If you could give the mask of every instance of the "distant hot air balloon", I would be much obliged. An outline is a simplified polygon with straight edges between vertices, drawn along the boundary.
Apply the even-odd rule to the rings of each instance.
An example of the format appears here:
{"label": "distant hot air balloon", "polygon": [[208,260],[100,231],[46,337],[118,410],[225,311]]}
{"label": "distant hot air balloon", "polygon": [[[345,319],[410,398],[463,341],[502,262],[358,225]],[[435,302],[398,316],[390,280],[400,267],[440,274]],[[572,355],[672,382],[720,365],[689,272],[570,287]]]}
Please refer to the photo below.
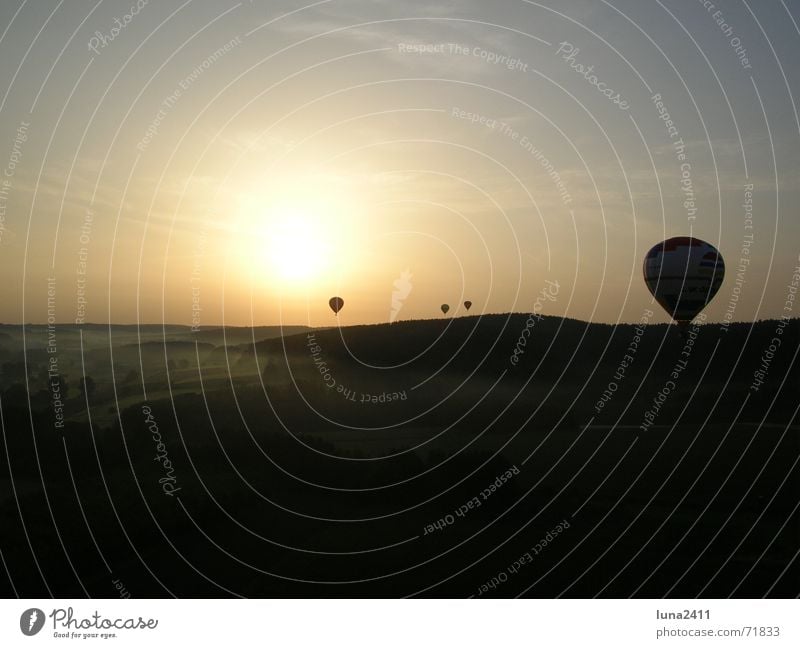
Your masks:
{"label": "distant hot air balloon", "polygon": [[470,301],[465,301],[464,303],[464,307],[468,312],[472,305],[472,302]]}
{"label": "distant hot air balloon", "polygon": [[678,324],[684,327],[695,318],[714,297],[722,283],[724,276],[724,264],[722,256],[714,246],[697,238],[687,237],[674,237],[656,245],[646,255],[643,266],[644,278],[648,288],[658,302]]}
{"label": "distant hot air balloon", "polygon": [[342,308],[344,304],[344,300],[339,297],[332,297],[329,301],[329,305],[333,312],[338,315],[338,313]]}
{"label": "distant hot air balloon", "polygon": [[448,304],[442,304],[441,309],[444,314],[446,315],[450,308]]}

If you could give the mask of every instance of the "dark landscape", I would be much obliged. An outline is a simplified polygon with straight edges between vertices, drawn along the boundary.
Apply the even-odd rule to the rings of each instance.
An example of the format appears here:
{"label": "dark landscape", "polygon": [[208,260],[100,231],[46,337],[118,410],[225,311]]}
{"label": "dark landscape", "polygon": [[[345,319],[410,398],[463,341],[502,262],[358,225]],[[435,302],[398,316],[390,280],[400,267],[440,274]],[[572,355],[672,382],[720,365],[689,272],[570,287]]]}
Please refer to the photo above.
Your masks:
{"label": "dark landscape", "polygon": [[[501,314],[335,328],[191,328],[177,326],[55,325],[0,327],[2,430],[2,591],[5,596],[116,597],[121,589],[132,597],[325,596],[726,597],[795,596],[798,579],[798,409],[800,320],[768,320],[747,324],[697,326],[682,336],[674,325],[603,325],[553,317]],[[781,348],[763,363],[777,334]]]}

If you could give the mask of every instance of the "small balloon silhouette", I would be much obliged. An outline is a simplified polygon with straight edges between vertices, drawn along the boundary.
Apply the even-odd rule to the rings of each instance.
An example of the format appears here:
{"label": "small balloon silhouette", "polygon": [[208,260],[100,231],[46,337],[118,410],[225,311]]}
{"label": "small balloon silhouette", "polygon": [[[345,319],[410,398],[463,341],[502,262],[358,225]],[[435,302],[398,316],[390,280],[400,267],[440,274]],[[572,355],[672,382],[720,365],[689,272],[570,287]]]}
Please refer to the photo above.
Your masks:
{"label": "small balloon silhouette", "polygon": [[329,301],[329,305],[333,312],[338,315],[338,313],[342,308],[344,304],[344,300],[339,297],[332,297]]}
{"label": "small balloon silhouette", "polygon": [[472,302],[470,301],[465,301],[464,304],[466,310],[467,310],[468,312],[472,305]]}
{"label": "small balloon silhouette", "polygon": [[448,304],[443,304],[441,307],[442,312],[446,315],[450,308]]}

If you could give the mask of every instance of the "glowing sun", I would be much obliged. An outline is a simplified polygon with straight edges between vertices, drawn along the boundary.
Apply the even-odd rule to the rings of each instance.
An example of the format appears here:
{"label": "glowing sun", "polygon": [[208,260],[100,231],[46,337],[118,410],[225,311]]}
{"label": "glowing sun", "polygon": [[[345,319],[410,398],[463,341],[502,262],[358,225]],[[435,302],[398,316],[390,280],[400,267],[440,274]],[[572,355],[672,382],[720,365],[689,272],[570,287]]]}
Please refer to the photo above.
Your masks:
{"label": "glowing sun", "polygon": [[277,279],[282,283],[294,284],[310,281],[324,272],[330,255],[330,243],[326,236],[327,225],[319,215],[296,208],[284,209],[268,214],[258,229],[256,244],[261,267],[272,277]]}
{"label": "glowing sun", "polygon": [[250,274],[254,273],[274,288],[294,290],[319,286],[327,278],[340,275],[351,259],[348,250],[352,239],[344,202],[338,195],[320,190],[310,191],[311,183],[303,184],[301,192],[297,183],[286,182],[290,186],[268,191],[265,187],[260,194],[255,192],[244,197],[239,230],[239,254],[247,250],[249,254],[240,256],[240,261],[246,264]]}

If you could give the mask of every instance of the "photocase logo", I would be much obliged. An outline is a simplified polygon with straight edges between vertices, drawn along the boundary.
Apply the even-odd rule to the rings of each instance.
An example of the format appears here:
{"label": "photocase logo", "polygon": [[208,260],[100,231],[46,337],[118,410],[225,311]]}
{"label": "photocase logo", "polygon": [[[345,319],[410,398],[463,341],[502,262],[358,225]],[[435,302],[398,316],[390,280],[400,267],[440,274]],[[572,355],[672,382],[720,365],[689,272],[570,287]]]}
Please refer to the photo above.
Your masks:
{"label": "photocase logo", "polygon": [[408,297],[413,287],[411,281],[412,275],[408,269],[402,272],[400,277],[393,282],[395,289],[392,294],[391,309],[389,319],[390,323],[394,323],[403,305],[404,300]]}
{"label": "photocase logo", "polygon": [[43,628],[45,621],[45,616],[43,611],[37,608],[31,608],[22,613],[20,620],[20,628],[23,634],[27,636],[31,636],[35,635]]}

